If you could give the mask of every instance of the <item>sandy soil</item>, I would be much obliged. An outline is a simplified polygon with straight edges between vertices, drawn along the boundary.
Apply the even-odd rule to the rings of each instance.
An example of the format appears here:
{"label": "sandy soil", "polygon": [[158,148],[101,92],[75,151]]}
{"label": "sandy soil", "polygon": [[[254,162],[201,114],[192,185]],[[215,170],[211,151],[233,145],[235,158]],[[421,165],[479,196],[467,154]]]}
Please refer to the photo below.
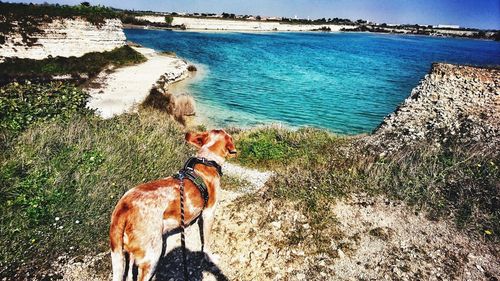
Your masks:
{"label": "sandy soil", "polygon": [[151,49],[140,47],[133,48],[148,58],[146,62],[136,65],[120,68],[111,73],[103,71],[91,84],[101,84],[101,87],[87,89],[91,96],[88,106],[89,108],[96,109],[98,114],[104,118],[109,118],[133,109],[135,105],[143,101],[147,96],[151,88],[160,77],[164,74],[170,84],[188,77],[188,73],[187,68],[189,64],[185,61],[176,57],[169,56],[158,53]]}

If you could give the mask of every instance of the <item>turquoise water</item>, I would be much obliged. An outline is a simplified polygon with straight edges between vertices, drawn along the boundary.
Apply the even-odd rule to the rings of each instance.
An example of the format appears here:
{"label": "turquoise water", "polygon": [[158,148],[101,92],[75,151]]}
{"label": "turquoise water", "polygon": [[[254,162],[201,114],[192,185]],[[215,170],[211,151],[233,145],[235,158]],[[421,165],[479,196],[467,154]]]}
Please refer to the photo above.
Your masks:
{"label": "turquoise water", "polygon": [[500,42],[414,36],[347,33],[230,33],[184,32],[131,29],[125,31],[127,39],[157,50],[169,50],[201,66],[203,77],[190,84],[187,89],[196,99],[200,113],[212,124],[219,126],[251,126],[260,124],[281,123],[292,126],[309,126],[325,128],[338,133],[351,134],[370,132],[409,95],[411,91],[430,69],[432,61],[486,65],[500,65]]}

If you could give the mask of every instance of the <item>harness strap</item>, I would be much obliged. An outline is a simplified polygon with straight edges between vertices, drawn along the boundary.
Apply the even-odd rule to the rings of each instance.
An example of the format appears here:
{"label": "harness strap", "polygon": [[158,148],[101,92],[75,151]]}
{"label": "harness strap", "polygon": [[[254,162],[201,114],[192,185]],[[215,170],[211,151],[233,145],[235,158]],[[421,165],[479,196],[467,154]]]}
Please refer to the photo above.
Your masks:
{"label": "harness strap", "polygon": [[194,170],[190,169],[182,169],[175,175],[173,177],[182,181],[183,179],[187,179],[191,181],[198,189],[199,190],[204,201],[204,205],[203,208],[205,208],[208,202],[209,198],[208,188],[205,183],[204,181]]}
{"label": "harness strap", "polygon": [[217,171],[220,177],[221,176],[223,175],[222,171],[222,167],[216,162],[212,160],[207,160],[206,158],[196,157],[190,157],[186,162],[183,169],[185,169],[183,170],[189,169],[193,170],[195,165],[200,164],[202,164],[206,166],[210,166],[216,168]]}
{"label": "harness strap", "polygon": [[187,259],[186,256],[185,235],[185,222],[184,201],[184,187],[183,178],[184,178],[183,174],[179,174],[180,186],[180,199],[181,221],[181,245],[182,251],[183,265],[183,269],[184,281],[188,281]]}
{"label": "harness strap", "polygon": [[203,179],[198,175],[194,169],[194,165],[201,164],[213,167],[217,170],[219,176],[223,176],[221,166],[214,161],[208,160],[204,158],[190,157],[183,167],[178,173],[173,176],[173,178],[178,179],[180,182],[179,188],[180,192],[181,226],[181,241],[183,264],[184,276],[184,280],[188,281],[187,260],[186,254],[185,239],[185,217],[184,206],[185,196],[184,183],[184,179],[188,179],[197,187],[201,194],[204,201],[203,209],[206,207],[209,198],[208,189]]}

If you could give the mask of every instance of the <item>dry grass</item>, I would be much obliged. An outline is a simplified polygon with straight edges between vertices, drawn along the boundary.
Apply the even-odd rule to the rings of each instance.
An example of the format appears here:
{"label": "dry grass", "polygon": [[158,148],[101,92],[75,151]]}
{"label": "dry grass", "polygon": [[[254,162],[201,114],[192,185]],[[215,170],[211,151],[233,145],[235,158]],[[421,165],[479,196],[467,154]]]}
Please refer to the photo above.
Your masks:
{"label": "dry grass", "polygon": [[500,180],[500,154],[498,150],[485,146],[472,146],[460,145],[450,142],[449,146],[436,150],[425,144],[404,149],[386,158],[377,158],[366,167],[366,172],[369,186],[375,191],[382,192],[399,199],[406,201],[419,208],[427,210],[429,217],[433,219],[444,218],[452,218],[460,228],[465,228],[474,233],[484,235],[489,238],[496,239],[500,233]]}
{"label": "dry grass", "polygon": [[267,183],[269,187],[268,196],[279,199],[300,202],[310,220],[312,226],[320,230],[328,225],[330,214],[325,209],[335,198],[358,192],[368,193],[374,195],[382,193],[409,203],[416,208],[425,210],[433,219],[444,218],[454,220],[459,228],[467,229],[472,236],[481,236],[496,242],[500,233],[500,170],[500,154],[497,149],[470,147],[450,141],[448,146],[438,150],[431,150],[429,145],[423,144],[419,147],[409,147],[390,157],[382,158],[373,155],[363,147],[363,143],[354,138],[336,136],[320,130],[304,129],[293,131],[281,128],[262,128],[241,132],[236,135],[237,145],[240,152],[238,161],[245,165],[275,170],[278,174]]}
{"label": "dry grass", "polygon": [[185,119],[183,118],[186,116],[191,116],[195,115],[196,111],[195,102],[193,98],[190,95],[186,94],[181,94],[183,95],[176,96],[174,99],[175,105],[173,114],[176,119],[180,121]]}
{"label": "dry grass", "polygon": [[7,147],[0,160],[0,242],[0,276],[13,278],[13,272],[39,274],[43,268],[50,266],[50,261],[61,255],[75,256],[79,254],[94,254],[108,249],[107,237],[109,218],[113,206],[124,192],[139,183],[171,175],[180,168],[185,160],[192,152],[185,143],[181,127],[164,114],[143,111],[139,114],[125,115],[108,120],[85,117],[76,117],[68,123],[59,122],[45,123],[27,130],[11,142],[3,146]]}
{"label": "dry grass", "polygon": [[168,92],[164,93],[160,90],[153,86],[148,96],[142,104],[142,108],[150,108],[164,112],[165,112],[171,116],[177,121],[183,125],[186,125],[187,120],[186,117],[190,116],[194,116],[196,112],[195,101],[190,95],[186,94],[175,96]]}

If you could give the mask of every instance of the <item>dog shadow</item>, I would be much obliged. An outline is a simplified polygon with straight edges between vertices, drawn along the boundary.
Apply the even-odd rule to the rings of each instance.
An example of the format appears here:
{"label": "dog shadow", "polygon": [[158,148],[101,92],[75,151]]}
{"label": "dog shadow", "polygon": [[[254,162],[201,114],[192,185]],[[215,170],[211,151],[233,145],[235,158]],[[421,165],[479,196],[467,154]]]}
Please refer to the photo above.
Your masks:
{"label": "dog shadow", "polygon": [[[223,273],[220,268],[209,259],[203,251],[191,251],[186,249],[188,280],[195,281],[203,280],[203,274],[204,272],[212,274],[217,281],[227,281],[229,280]],[[182,251],[181,247],[177,247],[169,252],[167,255],[161,258],[157,267],[155,280],[160,281],[184,281]]]}
{"label": "dog shadow", "polygon": [[[211,273],[217,281],[228,281],[228,279],[217,265],[211,261],[211,260],[203,251],[204,247],[203,218],[200,216],[196,221],[191,224],[197,223],[202,244],[202,251],[192,251],[186,248],[186,260],[188,275],[188,280],[193,281],[203,280],[203,272]],[[156,270],[155,277],[155,281],[184,281],[184,274],[183,276],[184,268],[182,254],[182,247],[177,247],[168,252],[165,256],[163,251]],[[165,251],[168,236],[179,233],[179,229],[163,235],[163,250]]]}

